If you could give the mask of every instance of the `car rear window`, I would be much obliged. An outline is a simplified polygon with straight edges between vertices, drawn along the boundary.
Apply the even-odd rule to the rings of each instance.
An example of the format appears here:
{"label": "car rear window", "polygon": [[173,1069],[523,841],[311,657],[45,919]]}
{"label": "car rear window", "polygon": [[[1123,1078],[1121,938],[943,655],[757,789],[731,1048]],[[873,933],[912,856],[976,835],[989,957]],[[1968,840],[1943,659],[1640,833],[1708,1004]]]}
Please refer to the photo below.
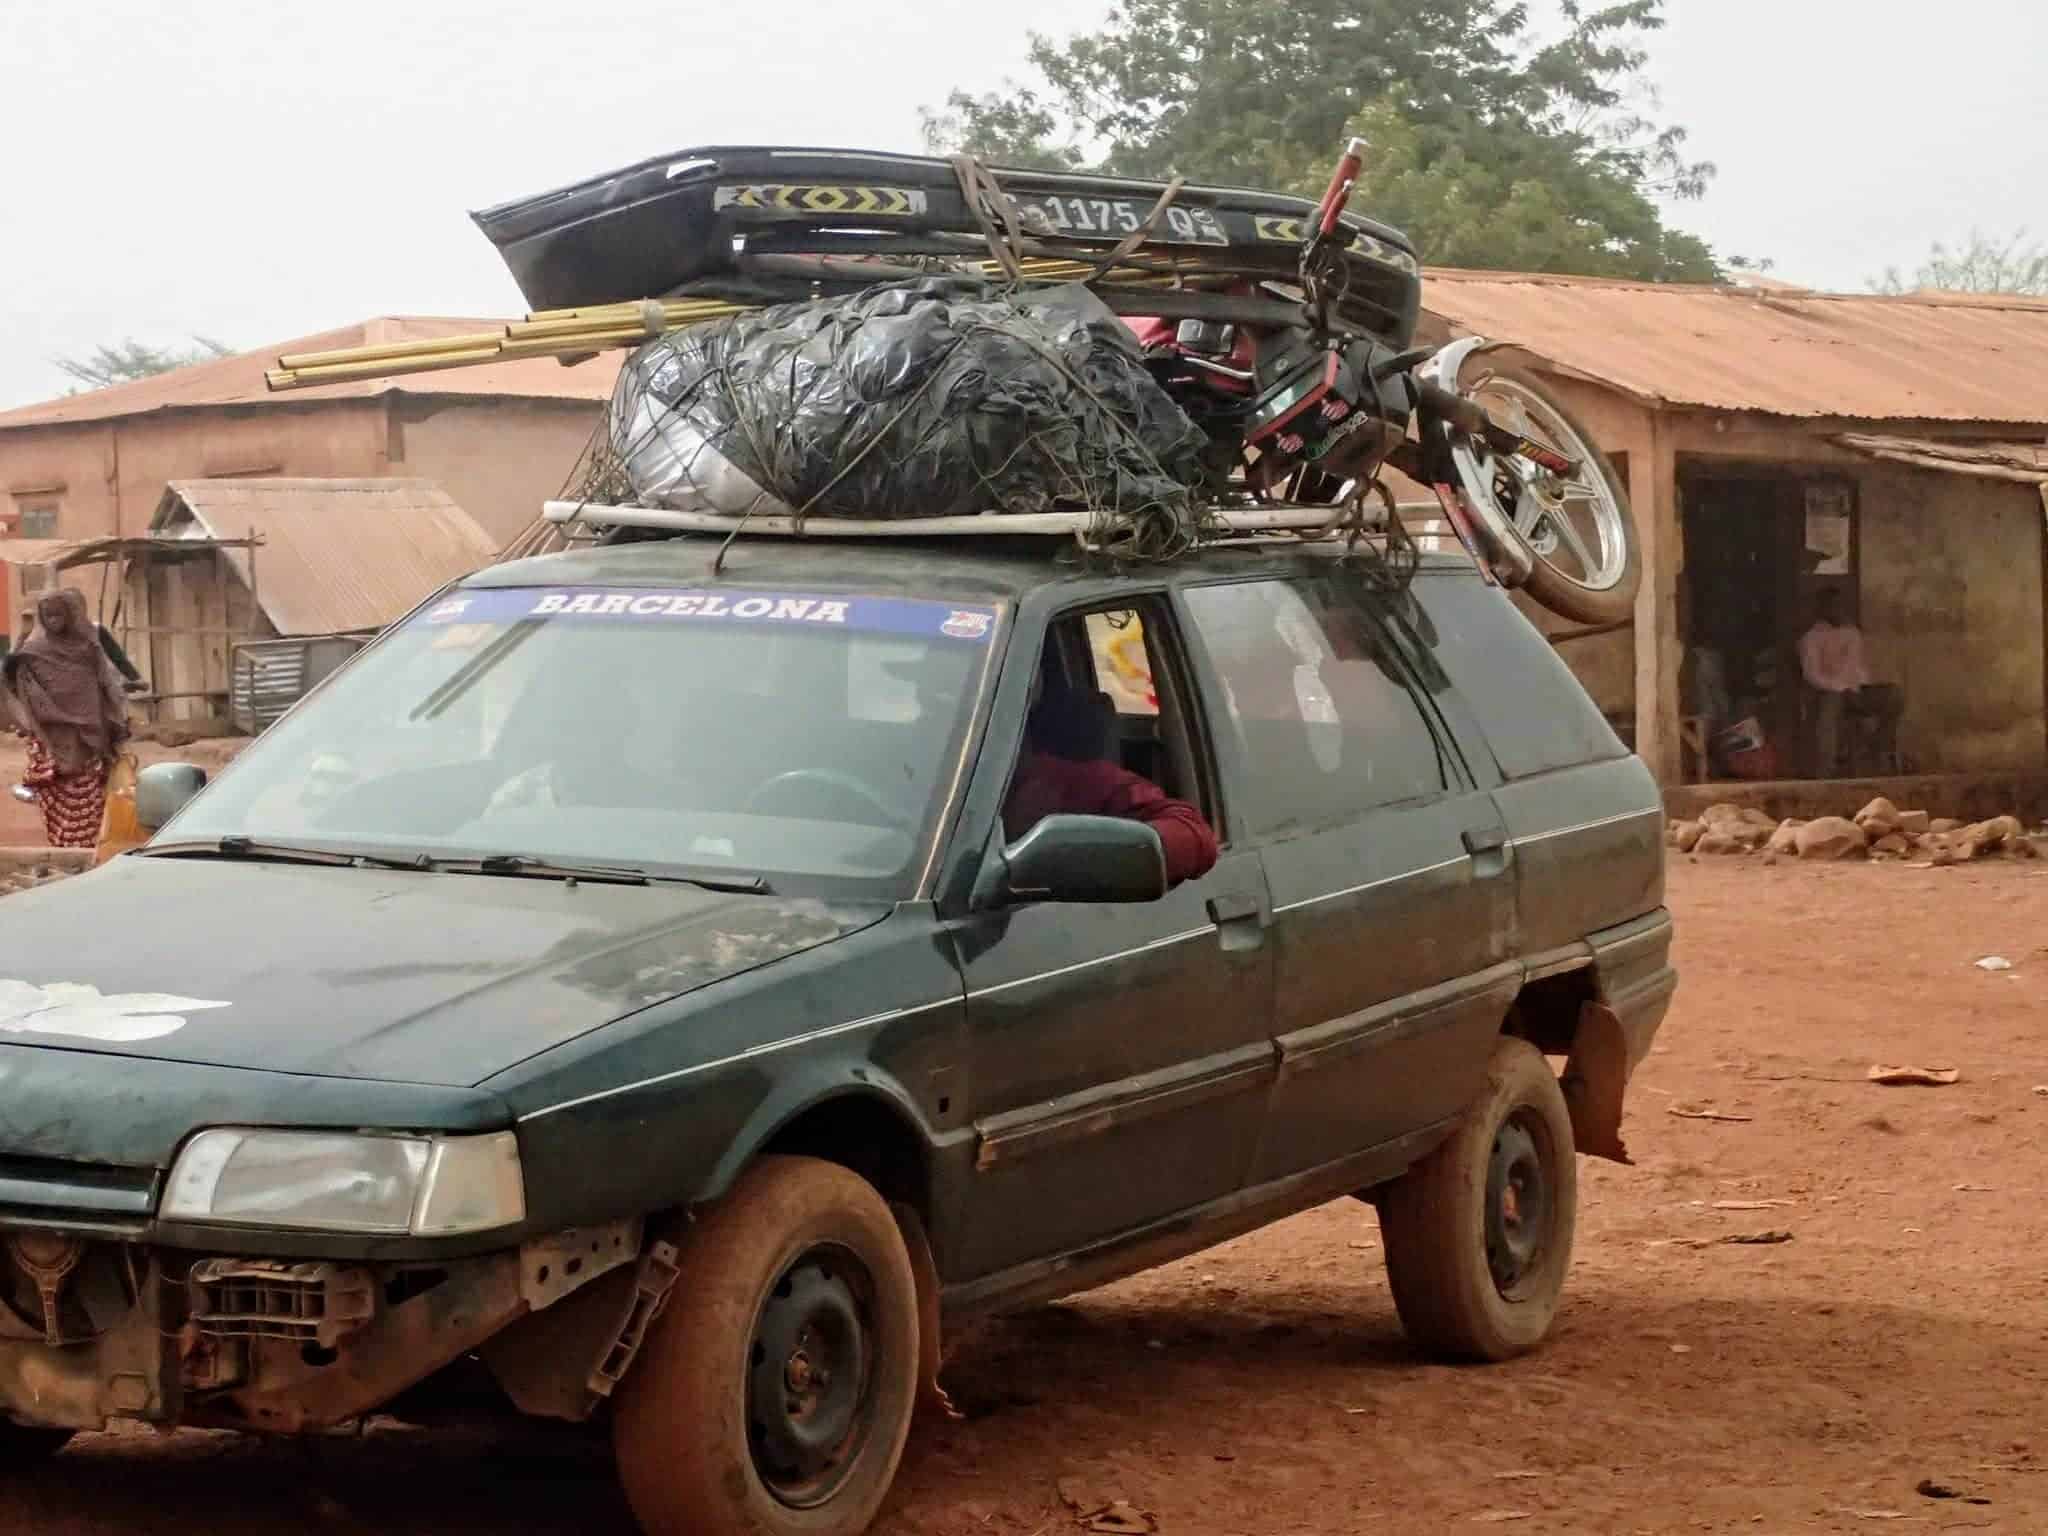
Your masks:
{"label": "car rear window", "polygon": [[1512,779],[1625,756],[1628,751],[1563,659],[1502,591],[1464,576],[1424,576],[1412,586],[1421,614],[1410,613],[1424,647],[1473,710],[1505,778]]}

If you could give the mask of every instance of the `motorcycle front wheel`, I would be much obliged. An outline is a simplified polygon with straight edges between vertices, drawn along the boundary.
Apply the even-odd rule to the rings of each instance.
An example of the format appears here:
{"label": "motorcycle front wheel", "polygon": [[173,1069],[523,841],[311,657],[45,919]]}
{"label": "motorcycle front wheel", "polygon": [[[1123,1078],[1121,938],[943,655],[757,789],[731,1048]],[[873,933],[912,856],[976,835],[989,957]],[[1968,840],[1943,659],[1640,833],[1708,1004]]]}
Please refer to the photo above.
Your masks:
{"label": "motorcycle front wheel", "polygon": [[1484,406],[1495,422],[1574,460],[1580,466],[1571,478],[1554,476],[1523,456],[1498,453],[1482,440],[1460,434],[1451,447],[1462,490],[1496,538],[1516,542],[1527,557],[1529,573],[1521,584],[1535,602],[1560,616],[1589,625],[1621,624],[1631,618],[1641,575],[1640,547],[1628,498],[1611,465],[1570,411],[1529,373],[1480,356],[1472,359],[1468,376],[1456,380],[1458,390]]}

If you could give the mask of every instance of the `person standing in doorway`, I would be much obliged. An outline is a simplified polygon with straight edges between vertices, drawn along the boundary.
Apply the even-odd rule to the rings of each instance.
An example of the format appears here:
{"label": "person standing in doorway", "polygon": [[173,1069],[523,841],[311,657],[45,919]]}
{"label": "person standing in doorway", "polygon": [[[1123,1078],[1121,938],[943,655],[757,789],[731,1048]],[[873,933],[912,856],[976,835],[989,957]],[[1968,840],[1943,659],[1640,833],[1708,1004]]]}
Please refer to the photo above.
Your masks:
{"label": "person standing in doorway", "polygon": [[28,769],[23,782],[36,791],[50,845],[58,847],[95,847],[104,816],[109,771],[119,746],[130,735],[122,679],[101,645],[81,594],[67,588],[41,596],[36,605],[37,628],[0,663],[0,710],[30,740]]}
{"label": "person standing in doorway", "polygon": [[[1804,680],[1815,696],[1815,776],[1828,778],[1839,770],[1842,725],[1845,718],[1870,729],[1880,764],[1890,765],[1896,757],[1896,726],[1902,710],[1902,692],[1897,685],[1875,683],[1869,672],[1861,629],[1842,620],[1840,592],[1832,587],[1822,588],[1815,597],[1816,620],[1800,639],[1798,653]],[[1862,768],[1860,761],[1851,763],[1852,772]]]}

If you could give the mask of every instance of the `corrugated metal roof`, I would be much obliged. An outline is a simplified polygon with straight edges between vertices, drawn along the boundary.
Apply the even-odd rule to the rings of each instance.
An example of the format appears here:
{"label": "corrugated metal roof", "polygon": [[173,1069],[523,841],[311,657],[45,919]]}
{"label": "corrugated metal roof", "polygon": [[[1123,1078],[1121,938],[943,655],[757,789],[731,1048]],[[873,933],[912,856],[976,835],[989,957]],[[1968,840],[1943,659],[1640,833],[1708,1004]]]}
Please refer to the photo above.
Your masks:
{"label": "corrugated metal roof", "polygon": [[[1557,365],[1653,402],[1804,417],[2048,425],[2048,300],[1999,295],[1913,293],[1899,296],[1821,294],[1773,283],[1718,287],[1432,268],[1425,271],[1423,307],[1458,330],[1513,341]],[[0,413],[0,430],[101,420],[180,408],[282,403],[263,378],[279,355],[447,336],[488,328],[494,321],[443,317],[383,317],[128,383]],[[625,354],[615,349],[567,369],[547,357],[294,390],[291,401],[375,397],[394,391],[431,396],[606,400]]]}
{"label": "corrugated metal roof", "polygon": [[210,536],[226,539],[254,535],[262,541],[260,549],[222,551],[246,582],[254,555],[254,588],[258,603],[281,636],[305,636],[377,628],[394,621],[444,583],[490,562],[496,546],[484,530],[431,479],[229,479],[171,481],[152,521],[152,532],[172,532],[187,516]]}
{"label": "corrugated metal roof", "polygon": [[498,397],[600,401],[608,399],[625,352],[609,351],[569,368],[547,357],[409,375],[385,376],[309,388],[281,396],[267,389],[264,375],[280,355],[435,338],[490,329],[498,321],[444,317],[379,317],[343,328],[169,371],[152,377],[0,412],[0,430],[95,421],[173,409],[375,397],[394,391],[423,396]]}
{"label": "corrugated metal roof", "polygon": [[2040,485],[2048,497],[2048,444],[1983,443],[1958,444],[1914,438],[1843,433],[1836,439],[1847,447],[1870,456],[1921,467]]}
{"label": "corrugated metal roof", "polygon": [[1634,283],[1541,275],[1427,269],[1422,307],[1459,331],[1513,342],[1569,373],[1579,374],[1648,401],[1810,418],[2048,425],[2048,300],[1998,295],[1833,295],[1794,290]]}

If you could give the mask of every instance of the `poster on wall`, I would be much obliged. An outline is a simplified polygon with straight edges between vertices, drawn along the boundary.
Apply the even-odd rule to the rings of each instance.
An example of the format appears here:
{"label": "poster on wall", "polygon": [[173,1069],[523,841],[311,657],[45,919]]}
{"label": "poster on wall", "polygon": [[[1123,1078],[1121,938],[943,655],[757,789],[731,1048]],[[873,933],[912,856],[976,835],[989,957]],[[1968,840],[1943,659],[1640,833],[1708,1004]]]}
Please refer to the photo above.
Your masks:
{"label": "poster on wall", "polygon": [[1836,577],[1849,575],[1851,547],[1851,491],[1845,484],[1809,484],[1805,491],[1805,544],[1811,555],[1820,557],[1810,574],[1817,577]]}

